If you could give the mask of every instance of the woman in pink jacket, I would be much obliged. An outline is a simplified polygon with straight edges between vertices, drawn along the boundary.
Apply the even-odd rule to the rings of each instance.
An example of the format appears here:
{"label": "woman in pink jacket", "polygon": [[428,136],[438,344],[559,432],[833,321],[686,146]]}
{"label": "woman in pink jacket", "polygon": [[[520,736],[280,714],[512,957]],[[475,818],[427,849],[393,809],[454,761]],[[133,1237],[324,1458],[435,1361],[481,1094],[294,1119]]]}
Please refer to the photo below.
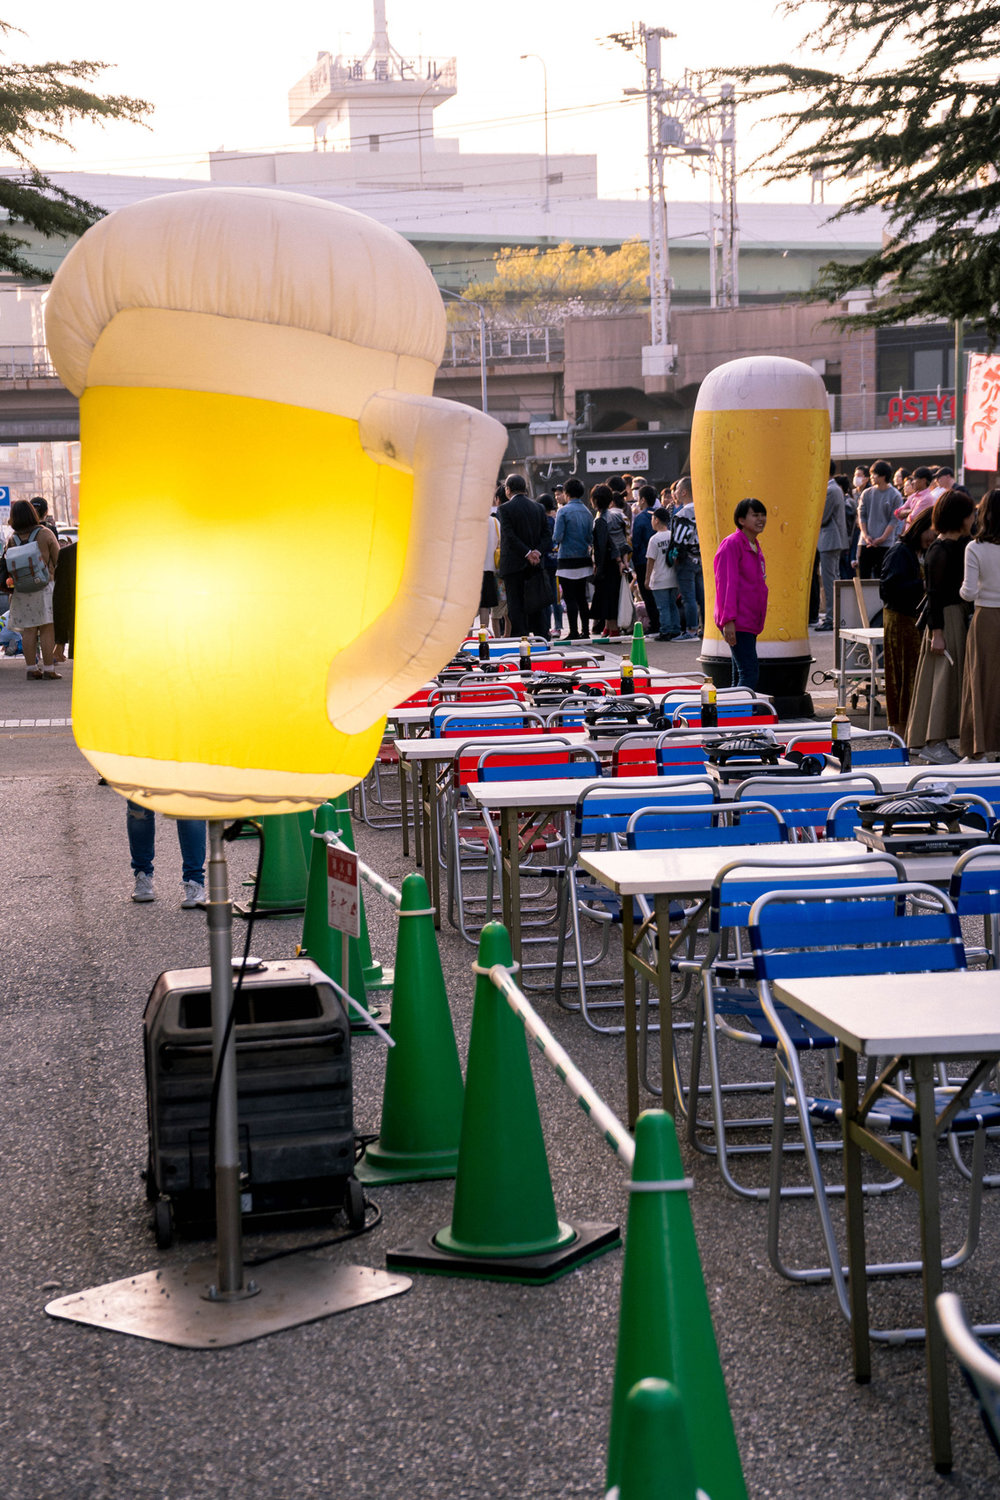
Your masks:
{"label": "woman in pink jacket", "polygon": [[758,499],[746,498],[739,502],[733,515],[737,530],[722,541],[714,557],[715,589],[716,593],[714,615],[715,622],[732,653],[733,685],[755,690],[759,676],[756,640],[764,625],[768,598],[765,561],[758,539],[766,524],[766,508]]}

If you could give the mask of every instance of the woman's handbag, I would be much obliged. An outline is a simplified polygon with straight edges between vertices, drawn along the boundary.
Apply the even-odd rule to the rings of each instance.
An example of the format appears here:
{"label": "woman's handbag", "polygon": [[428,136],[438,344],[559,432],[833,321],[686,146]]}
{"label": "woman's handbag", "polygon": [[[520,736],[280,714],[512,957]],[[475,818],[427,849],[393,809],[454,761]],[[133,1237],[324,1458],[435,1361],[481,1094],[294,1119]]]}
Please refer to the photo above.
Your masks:
{"label": "woman's handbag", "polygon": [[625,571],[622,575],[619,593],[617,622],[620,629],[627,630],[632,628],[634,617],[634,608],[631,590],[631,576]]}

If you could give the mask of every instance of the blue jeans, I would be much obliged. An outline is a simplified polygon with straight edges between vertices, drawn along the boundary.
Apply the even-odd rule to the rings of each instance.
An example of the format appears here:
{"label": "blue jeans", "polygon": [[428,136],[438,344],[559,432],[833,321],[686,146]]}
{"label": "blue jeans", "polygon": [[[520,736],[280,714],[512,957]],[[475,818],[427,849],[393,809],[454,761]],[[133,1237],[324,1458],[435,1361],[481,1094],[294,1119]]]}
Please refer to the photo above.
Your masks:
{"label": "blue jeans", "polygon": [[680,624],[676,601],[676,590],[672,588],[651,590],[657,606],[660,633],[667,634],[675,634],[680,632]]}
{"label": "blue jeans", "polygon": [[[133,873],[153,874],[155,827],[155,812],[127,800],[127,828]],[[183,881],[203,885],[206,847],[206,825],[204,820],[175,819],[181,852]]]}
{"label": "blue jeans", "polygon": [[700,616],[703,610],[704,597],[701,567],[700,563],[685,558],[675,563],[675,570],[678,581],[678,591],[683,605],[685,630],[694,633],[699,631]]}
{"label": "blue jeans", "polygon": [[736,632],[735,645],[731,647],[732,663],[732,686],[755,690],[759,679],[759,666],[756,645],[756,636],[750,632]]}

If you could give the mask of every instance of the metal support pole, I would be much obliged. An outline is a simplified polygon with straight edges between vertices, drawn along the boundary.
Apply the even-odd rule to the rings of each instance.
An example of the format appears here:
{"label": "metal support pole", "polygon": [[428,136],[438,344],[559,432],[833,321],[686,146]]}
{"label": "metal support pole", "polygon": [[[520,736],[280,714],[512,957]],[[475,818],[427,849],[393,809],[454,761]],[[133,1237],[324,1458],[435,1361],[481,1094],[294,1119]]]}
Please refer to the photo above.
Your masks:
{"label": "metal support pole", "polygon": [[954,407],[954,460],[955,480],[956,484],[964,484],[964,428],[965,380],[964,319],[958,318],[954,324],[954,382],[955,386]]}
{"label": "metal support pole", "polygon": [[482,305],[478,305],[480,344],[481,405],[484,414],[488,414],[487,377],[486,337],[486,324],[484,310]]}
{"label": "metal support pole", "polygon": [[210,1298],[245,1295],[243,1282],[241,1202],[235,1035],[223,1054],[223,1044],[233,999],[232,942],[232,906],[229,899],[227,862],[222,837],[225,824],[220,820],[208,821],[209,840],[207,917],[211,973],[211,1006],[213,1065],[219,1079],[218,1086],[215,1143],[215,1180],[217,1235],[217,1281],[209,1291]]}

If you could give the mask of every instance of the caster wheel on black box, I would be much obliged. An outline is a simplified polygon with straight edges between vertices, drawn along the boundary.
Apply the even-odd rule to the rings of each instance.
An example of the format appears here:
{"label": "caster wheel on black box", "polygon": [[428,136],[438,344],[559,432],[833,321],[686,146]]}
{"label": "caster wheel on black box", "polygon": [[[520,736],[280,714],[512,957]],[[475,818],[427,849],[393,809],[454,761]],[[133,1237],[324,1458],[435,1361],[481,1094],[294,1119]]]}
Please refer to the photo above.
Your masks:
{"label": "caster wheel on black box", "polygon": [[364,1190],[357,1178],[351,1176],[346,1179],[344,1201],[343,1205],[349,1227],[353,1231],[357,1232],[364,1228],[366,1215]]}
{"label": "caster wheel on black box", "polygon": [[162,1196],[155,1201],[153,1213],[153,1228],[157,1247],[162,1250],[168,1249],[172,1246],[174,1238],[174,1214],[170,1199]]}

